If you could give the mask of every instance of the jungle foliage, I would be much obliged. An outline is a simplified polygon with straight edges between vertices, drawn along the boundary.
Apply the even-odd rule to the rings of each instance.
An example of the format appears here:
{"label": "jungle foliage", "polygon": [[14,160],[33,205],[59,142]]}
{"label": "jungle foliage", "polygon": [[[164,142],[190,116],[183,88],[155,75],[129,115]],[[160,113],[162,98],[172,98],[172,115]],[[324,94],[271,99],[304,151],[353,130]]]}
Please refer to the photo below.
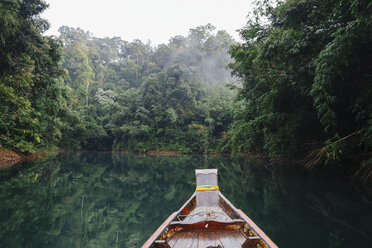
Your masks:
{"label": "jungle foliage", "polygon": [[168,150],[184,152],[206,152],[217,145],[217,141],[227,129],[233,118],[234,94],[224,86],[232,79],[229,72],[226,68],[231,59],[227,52],[234,40],[224,31],[215,32],[214,27],[209,24],[192,29],[187,37],[177,36],[172,38],[168,44],[163,44],[154,47],[139,40],[128,42],[117,37],[111,38],[96,38],[90,33],[79,28],[61,27],[59,31],[63,46],[62,67],[68,72],[64,81],[69,93],[68,110],[67,116],[69,125],[64,126],[59,146],[72,149],[145,151],[152,150]]}
{"label": "jungle foliage", "polygon": [[43,0],[2,0],[0,7],[0,147],[28,153],[54,146],[67,149],[92,150],[117,150],[140,151],[159,150],[202,153],[210,151],[254,153],[274,158],[302,161],[309,169],[319,165],[330,164],[339,171],[350,173],[356,177],[367,180],[372,178],[372,100],[371,74],[372,62],[372,2],[368,0],[307,0],[259,1],[241,32],[244,43],[236,43],[226,31],[218,31],[210,24],[190,29],[188,36],[174,36],[168,43],[155,46],[138,40],[125,41],[118,37],[98,38],[80,28],[60,27],[60,37],[42,35],[50,25],[38,15],[48,6]]}
{"label": "jungle foliage", "polygon": [[169,150],[184,152],[205,152],[216,147],[218,140],[227,129],[233,118],[234,94],[224,86],[232,80],[229,70],[224,69],[232,61],[227,52],[234,41],[231,36],[224,31],[218,31],[210,24],[190,29],[188,37],[178,36],[171,38],[169,43],[156,46],[137,40],[127,42],[118,37],[108,38],[96,38],[90,33],[79,28],[61,27],[59,37],[42,35],[50,25],[38,15],[48,6],[43,0],[32,1],[6,0],[0,3],[0,147],[24,153],[31,153],[54,146],[67,149],[102,150],[128,150],[132,151]]}
{"label": "jungle foliage", "polygon": [[278,2],[274,7],[267,1],[260,1],[247,26],[240,31],[245,43],[232,46],[231,55],[236,61],[230,65],[235,75],[242,77],[244,86],[239,90],[239,97],[245,100],[244,110],[226,135],[221,145],[221,150],[231,150],[235,152],[253,152],[276,158],[293,158],[302,159],[307,155],[306,164],[310,169],[316,165],[330,163],[359,177],[367,179],[372,177],[371,159],[372,123],[372,89],[371,85],[372,51],[372,2],[365,0],[352,1],[346,0],[290,0]]}
{"label": "jungle foliage", "polygon": [[61,136],[60,128],[63,124],[59,115],[64,96],[62,82],[58,79],[63,72],[58,64],[61,58],[59,41],[50,37],[42,36],[43,32],[48,29],[49,24],[37,16],[47,7],[44,1],[39,0],[29,1],[1,0],[0,5],[0,147],[11,148],[21,152],[31,152],[40,147],[44,147],[46,142],[52,144],[58,142]]}

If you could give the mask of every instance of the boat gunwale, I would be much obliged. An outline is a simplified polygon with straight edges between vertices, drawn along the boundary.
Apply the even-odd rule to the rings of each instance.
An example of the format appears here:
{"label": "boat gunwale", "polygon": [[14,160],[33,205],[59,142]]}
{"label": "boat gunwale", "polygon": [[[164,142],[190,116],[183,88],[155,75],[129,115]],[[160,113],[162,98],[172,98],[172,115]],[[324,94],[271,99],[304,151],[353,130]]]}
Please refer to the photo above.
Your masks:
{"label": "boat gunwale", "polygon": [[219,196],[234,210],[236,214],[240,216],[243,220],[247,222],[247,223],[250,227],[269,247],[270,248],[279,248],[252,220],[241,210],[236,208],[219,190]]}
{"label": "boat gunwale", "polygon": [[[242,210],[238,209],[219,191],[218,194],[221,199],[226,202],[237,215],[248,224],[251,229],[267,244],[269,248],[278,248],[278,246],[259,228]],[[179,210],[172,213],[163,223],[151,236],[141,248],[149,248],[156,241],[159,236],[166,228],[170,226],[170,224],[183,210],[193,199],[196,196],[197,192],[194,192],[192,196],[185,202]]]}
{"label": "boat gunwale", "polygon": [[[183,210],[193,199],[196,195],[196,192],[194,192],[190,198],[185,202],[179,210],[172,213],[162,224],[150,237],[146,242],[141,248],[148,248],[156,241],[158,237],[169,225],[172,220],[180,214]],[[159,228],[163,226],[163,228]]]}

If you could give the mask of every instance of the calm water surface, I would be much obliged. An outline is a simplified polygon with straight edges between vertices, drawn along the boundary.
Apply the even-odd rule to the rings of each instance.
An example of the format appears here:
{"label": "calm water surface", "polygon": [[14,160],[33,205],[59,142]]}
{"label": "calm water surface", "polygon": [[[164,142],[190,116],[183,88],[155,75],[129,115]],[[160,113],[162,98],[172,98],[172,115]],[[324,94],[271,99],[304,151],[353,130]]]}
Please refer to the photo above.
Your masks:
{"label": "calm water surface", "polygon": [[5,248],[84,247],[94,248],[140,247],[145,241],[170,214],[181,206],[191,195],[195,188],[194,168],[219,168],[219,184],[222,192],[237,208],[241,208],[281,248],[308,247],[372,247],[372,197],[368,188],[338,179],[314,176],[286,167],[266,166],[264,162],[240,157],[236,158],[217,156],[152,156],[104,153],[61,153],[56,157],[44,162],[24,163],[13,167],[0,170],[0,246]]}

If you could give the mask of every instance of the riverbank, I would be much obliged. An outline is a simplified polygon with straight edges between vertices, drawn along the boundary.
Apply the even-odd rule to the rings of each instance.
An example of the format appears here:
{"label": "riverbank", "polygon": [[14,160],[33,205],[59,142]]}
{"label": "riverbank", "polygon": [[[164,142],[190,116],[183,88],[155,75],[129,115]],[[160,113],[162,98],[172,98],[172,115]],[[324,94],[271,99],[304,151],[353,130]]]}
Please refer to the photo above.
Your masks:
{"label": "riverbank", "polygon": [[4,149],[0,149],[0,168],[4,168],[7,167],[12,166],[20,162],[27,161],[35,161],[41,159],[42,156],[41,153],[37,153],[28,155],[24,155],[10,150]]}
{"label": "riverbank", "polygon": [[20,153],[15,152],[11,150],[4,149],[0,149],[0,168],[14,165],[20,162],[27,161],[32,161],[39,160],[45,157],[49,157],[45,155],[51,153],[76,152],[104,152],[117,153],[128,154],[133,153],[133,154],[156,155],[172,156],[185,155],[190,155],[194,154],[216,156],[252,156],[269,161],[272,163],[279,163],[286,162],[294,164],[298,164],[303,166],[303,161],[293,160],[276,159],[272,159],[252,153],[236,153],[236,154],[225,152],[208,152],[200,153],[173,151],[159,150],[139,151],[117,150],[90,150],[68,149],[58,148],[56,149],[39,151],[39,152],[28,155],[24,155]]}
{"label": "riverbank", "polygon": [[251,153],[238,153],[234,154],[230,153],[211,152],[201,153],[186,153],[178,151],[159,151],[155,150],[145,151],[139,151],[117,150],[110,151],[106,150],[85,150],[63,149],[57,149],[40,151],[36,153],[27,156],[13,151],[4,149],[0,149],[0,168],[9,167],[21,162],[28,161],[37,161],[42,159],[46,159],[59,153],[70,152],[105,152],[110,153],[133,154],[139,154],[153,156],[168,156],[191,155],[195,154],[209,156],[235,156],[254,157],[263,160],[267,161],[267,169],[273,165],[281,165],[285,164],[286,166],[290,165],[297,166],[302,169],[311,172],[322,173],[326,172],[328,174],[332,175],[332,174],[345,177],[350,179],[353,181],[358,181],[371,183],[371,181],[360,178],[355,176],[355,172],[345,169],[341,171],[340,170],[336,170],[334,166],[327,167],[327,169],[323,166],[312,168],[307,168],[305,160],[276,159],[266,157]]}
{"label": "riverbank", "polygon": [[[0,168],[8,167],[24,161],[34,161],[39,160],[45,157],[45,154],[53,153],[70,152],[92,152],[92,150],[84,150],[64,149],[58,148],[60,149],[46,150],[42,151],[28,155],[24,155],[10,150],[4,149],[0,149]],[[101,150],[94,150],[97,152],[103,152],[122,153],[127,154],[132,153],[136,154],[157,155],[171,156],[197,154],[217,156],[228,156],[233,155],[230,153],[211,152],[201,153],[186,153],[178,151],[159,151],[155,150],[145,151],[138,151],[116,150],[111,151]],[[234,155],[243,156],[255,156],[251,153],[247,154],[240,153]]]}

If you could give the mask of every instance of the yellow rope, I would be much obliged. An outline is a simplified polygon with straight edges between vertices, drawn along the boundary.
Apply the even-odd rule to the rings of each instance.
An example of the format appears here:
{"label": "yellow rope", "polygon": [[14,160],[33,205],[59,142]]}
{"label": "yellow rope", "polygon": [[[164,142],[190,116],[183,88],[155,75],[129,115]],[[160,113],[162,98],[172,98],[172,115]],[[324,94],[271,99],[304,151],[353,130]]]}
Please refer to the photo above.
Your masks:
{"label": "yellow rope", "polygon": [[218,191],[219,189],[219,187],[217,186],[202,185],[200,185],[202,186],[197,186],[196,191]]}

